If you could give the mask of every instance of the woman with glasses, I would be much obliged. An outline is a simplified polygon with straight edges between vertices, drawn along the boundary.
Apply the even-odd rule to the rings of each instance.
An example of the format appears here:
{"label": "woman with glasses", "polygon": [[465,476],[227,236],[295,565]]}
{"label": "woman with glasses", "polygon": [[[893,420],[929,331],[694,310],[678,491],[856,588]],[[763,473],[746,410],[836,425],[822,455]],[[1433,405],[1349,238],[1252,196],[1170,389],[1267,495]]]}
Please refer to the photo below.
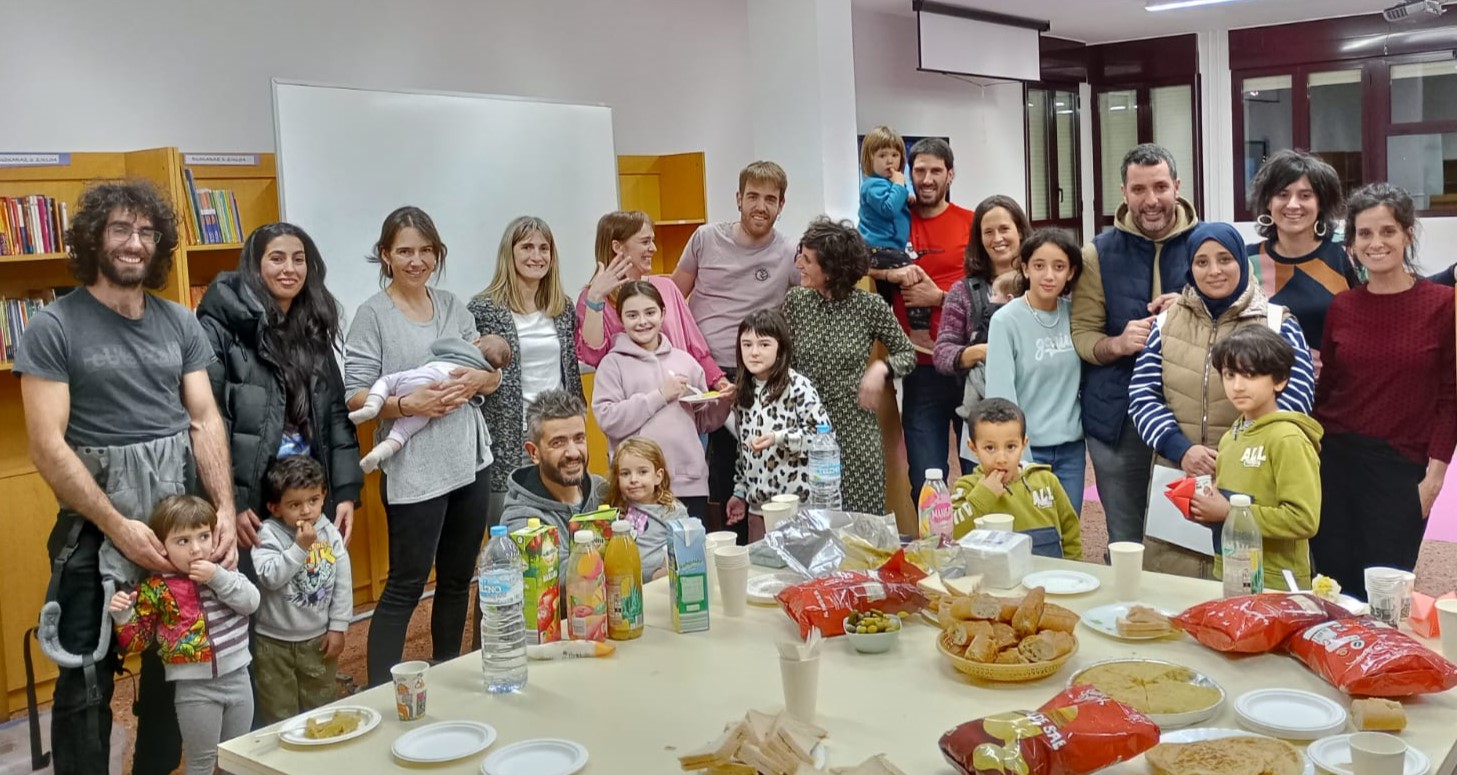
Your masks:
{"label": "woman with glasses", "polygon": [[[389,534],[389,574],[369,631],[367,661],[370,686],[390,681],[390,667],[400,661],[407,629],[433,565],[437,581],[431,621],[433,660],[442,661],[459,656],[476,556],[489,523],[491,442],[482,412],[466,407],[497,388],[500,373],[461,367],[451,380],[386,400],[378,415],[375,443],[387,437],[393,419],[421,415],[432,419],[401,452],[381,462],[381,488]],[[345,342],[345,384],[350,410],[362,408],[373,384],[382,375],[415,368],[431,359],[431,342],[453,336],[477,344],[481,337],[465,304],[448,292],[432,287],[432,279],[443,270],[447,250],[430,216],[417,207],[401,207],[386,217],[370,260],[379,264],[384,289],[360,305]]]}

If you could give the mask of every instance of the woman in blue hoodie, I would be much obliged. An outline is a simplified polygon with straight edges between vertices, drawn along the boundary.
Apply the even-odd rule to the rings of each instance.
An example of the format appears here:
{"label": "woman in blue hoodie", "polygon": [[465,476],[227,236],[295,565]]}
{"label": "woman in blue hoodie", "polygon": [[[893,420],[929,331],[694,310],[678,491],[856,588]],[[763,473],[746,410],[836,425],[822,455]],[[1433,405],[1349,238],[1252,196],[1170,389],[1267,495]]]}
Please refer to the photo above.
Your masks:
{"label": "woman in blue hoodie", "polygon": [[[1296,361],[1288,384],[1276,401],[1280,409],[1309,414],[1314,398],[1314,370],[1311,354],[1298,321],[1290,311],[1271,304],[1257,285],[1250,283],[1250,269],[1242,237],[1232,225],[1215,222],[1196,225],[1189,237],[1193,252],[1187,282],[1178,300],[1157,317],[1144,349],[1137,359],[1130,389],[1129,413],[1145,443],[1157,453],[1159,464],[1182,469],[1189,476],[1213,475],[1218,441],[1241,414],[1225,395],[1220,375],[1208,365],[1213,345],[1240,327],[1263,325],[1275,330],[1295,349]],[[1213,565],[1190,555],[1196,565],[1181,565],[1184,570],[1208,577]],[[1217,552],[1219,533],[1214,535]]]}

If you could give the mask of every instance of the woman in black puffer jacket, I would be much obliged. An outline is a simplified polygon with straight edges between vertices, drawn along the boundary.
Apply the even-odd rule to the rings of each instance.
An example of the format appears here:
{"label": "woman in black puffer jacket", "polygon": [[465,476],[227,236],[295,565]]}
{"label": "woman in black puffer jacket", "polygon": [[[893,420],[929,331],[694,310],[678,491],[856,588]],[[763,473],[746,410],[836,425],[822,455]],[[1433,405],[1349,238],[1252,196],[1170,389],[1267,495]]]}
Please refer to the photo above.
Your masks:
{"label": "woman in black puffer jacket", "polygon": [[[237,271],[220,273],[208,288],[197,312],[218,359],[207,368],[216,400],[228,427],[233,468],[240,549],[256,545],[256,529],[268,515],[264,499],[264,475],[271,460],[284,455],[307,454],[321,463],[327,475],[327,502],[324,513],[341,532],[346,544],[351,537],[354,508],[363,483],[356,430],[347,417],[342,378],[335,351],[340,329],[338,303],[325,287],[325,266],[315,243],[302,229],[287,223],[272,223],[254,230],[243,246]],[[242,551],[238,563],[251,575],[250,552]]]}

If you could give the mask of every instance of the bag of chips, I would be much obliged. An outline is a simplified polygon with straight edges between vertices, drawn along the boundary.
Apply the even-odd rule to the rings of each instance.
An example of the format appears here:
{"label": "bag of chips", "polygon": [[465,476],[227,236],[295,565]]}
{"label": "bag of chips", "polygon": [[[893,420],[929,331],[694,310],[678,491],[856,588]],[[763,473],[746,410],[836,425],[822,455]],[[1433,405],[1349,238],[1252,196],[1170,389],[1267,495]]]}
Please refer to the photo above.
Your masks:
{"label": "bag of chips", "polygon": [[962,724],[941,736],[939,745],[945,759],[963,775],[1085,775],[1135,757],[1159,743],[1160,727],[1138,710],[1112,699],[1090,685],[1077,685],[1062,692],[1036,710],[1002,713]]}
{"label": "bag of chips", "polygon": [[1374,619],[1363,617],[1328,622],[1307,628],[1288,641],[1288,649],[1308,667],[1337,688],[1351,695],[1383,697],[1404,697],[1418,694],[1442,692],[1457,686],[1457,667],[1409,636]]}
{"label": "bag of chips", "polygon": [[1208,647],[1221,652],[1264,653],[1275,650],[1291,636],[1312,625],[1336,619],[1351,617],[1351,613],[1337,605],[1308,594],[1272,594],[1242,596],[1215,600],[1193,606],[1172,619],[1172,623]]}
{"label": "bag of chips", "polygon": [[876,570],[835,572],[784,589],[776,597],[782,609],[799,624],[801,637],[806,637],[812,628],[818,628],[823,636],[829,637],[843,634],[843,621],[853,613],[864,613],[874,609],[886,614],[915,613],[927,606],[928,602],[916,583],[928,575],[907,561],[903,549],[898,551]]}

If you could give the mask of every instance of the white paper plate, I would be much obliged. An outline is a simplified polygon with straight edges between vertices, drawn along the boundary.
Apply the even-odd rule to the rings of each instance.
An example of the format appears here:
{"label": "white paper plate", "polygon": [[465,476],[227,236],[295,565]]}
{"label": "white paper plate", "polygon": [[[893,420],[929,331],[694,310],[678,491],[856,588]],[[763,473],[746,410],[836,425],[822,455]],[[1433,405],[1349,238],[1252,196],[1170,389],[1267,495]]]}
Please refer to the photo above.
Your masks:
{"label": "white paper plate", "polygon": [[754,576],[749,578],[747,586],[747,598],[748,602],[760,605],[779,605],[776,597],[778,593],[788,587],[808,580],[792,572],[777,572]]}
{"label": "white paper plate", "polygon": [[1068,570],[1050,570],[1030,573],[1024,576],[1021,583],[1027,590],[1041,585],[1048,595],[1079,595],[1098,589],[1101,583],[1096,577],[1083,572]]}
{"label": "white paper plate", "polygon": [[450,761],[476,754],[488,748],[496,739],[497,731],[489,725],[473,721],[443,721],[419,728],[400,736],[392,744],[392,753],[400,760],[413,763],[434,763]]}
{"label": "white paper plate", "polygon": [[1236,699],[1234,707],[1241,724],[1260,733],[1288,740],[1313,740],[1340,732],[1346,727],[1347,711],[1341,704],[1320,695],[1300,690],[1274,688],[1247,692]]}
{"label": "white paper plate", "polygon": [[1178,713],[1150,713],[1146,714],[1162,729],[1166,730],[1189,726],[1206,720],[1214,716],[1226,700],[1226,693],[1220,685],[1205,675],[1191,668],[1164,660],[1141,658],[1115,658],[1096,662],[1075,672],[1066,683],[1069,688],[1077,684],[1080,677],[1089,670],[1101,665],[1117,663],[1153,663],[1170,667],[1179,667],[1189,671],[1193,676],[1189,683],[1210,687],[1218,691],[1220,697],[1211,705],[1202,709]]}
{"label": "white paper plate", "polygon": [[[1139,640],[1152,640],[1177,636],[1180,631],[1175,628],[1171,633],[1161,634],[1146,633],[1134,634],[1120,634],[1116,624],[1118,619],[1126,615],[1128,611],[1136,603],[1115,603],[1094,608],[1083,613],[1080,620],[1081,624],[1095,631],[1113,638],[1132,641]],[[1171,617],[1176,614],[1165,610],[1157,609],[1163,615]]]}
{"label": "white paper plate", "polygon": [[581,745],[571,741],[556,739],[539,739],[520,742],[504,747],[485,758],[480,771],[485,775],[570,775],[582,769],[588,761],[588,751]]}
{"label": "white paper plate", "polygon": [[[281,740],[291,745],[306,746],[332,745],[362,736],[377,727],[381,721],[381,714],[372,708],[360,706],[337,706],[308,713],[286,722],[280,735]],[[354,731],[335,737],[323,739],[312,739],[304,736],[304,729],[308,720],[326,721],[332,718],[336,712],[342,711],[354,712],[362,715],[362,722]]]}
{"label": "white paper plate", "polygon": [[[1345,593],[1340,593],[1335,603],[1349,612],[1354,615],[1359,616],[1368,614],[1370,610],[1369,605]],[[1302,590],[1295,592],[1287,592],[1279,590],[1271,590],[1270,592],[1276,594],[1314,594],[1307,590]]]}
{"label": "white paper plate", "polygon": [[[1222,728],[1198,728],[1179,730],[1161,734],[1160,743],[1189,743],[1220,739],[1231,737],[1270,737],[1266,735],[1254,734],[1245,730]],[[1304,768],[1303,775],[1315,775],[1315,767],[1308,756],[1303,756]]]}
{"label": "white paper plate", "polygon": [[690,404],[700,404],[716,402],[724,398],[723,393],[713,392],[702,394],[691,394],[685,395],[679,398],[679,402]]}
{"label": "white paper plate", "polygon": [[[1350,743],[1351,733],[1319,739],[1307,747],[1307,755],[1320,769],[1339,775],[1353,775],[1351,760]],[[1416,748],[1408,746],[1403,775],[1426,775],[1431,765],[1429,758]]]}

